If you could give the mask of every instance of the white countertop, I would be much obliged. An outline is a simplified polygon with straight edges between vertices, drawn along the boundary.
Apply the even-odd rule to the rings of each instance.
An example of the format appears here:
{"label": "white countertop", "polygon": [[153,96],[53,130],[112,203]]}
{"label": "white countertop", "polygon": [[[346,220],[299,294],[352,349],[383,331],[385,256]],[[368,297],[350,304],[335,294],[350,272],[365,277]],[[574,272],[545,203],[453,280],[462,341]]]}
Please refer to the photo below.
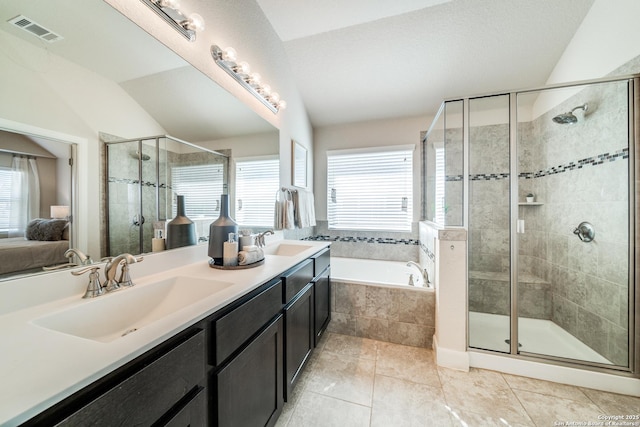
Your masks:
{"label": "white countertop", "polygon": [[329,242],[297,241],[285,241],[288,244],[306,245],[311,247],[293,256],[266,255],[265,263],[258,267],[241,270],[220,270],[209,267],[206,244],[147,255],[143,262],[130,265],[131,276],[138,287],[148,286],[160,280],[177,276],[184,276],[228,282],[232,284],[218,292],[140,328],[136,332],[109,342],[100,342],[54,331],[37,325],[33,321],[44,316],[129,291],[125,289],[90,300],[82,298],[88,282],[88,275],[74,277],[67,270],[26,278],[0,282],[0,337],[2,344],[0,355],[0,425],[14,426],[24,422],[195,323],[230,303],[328,246]]}

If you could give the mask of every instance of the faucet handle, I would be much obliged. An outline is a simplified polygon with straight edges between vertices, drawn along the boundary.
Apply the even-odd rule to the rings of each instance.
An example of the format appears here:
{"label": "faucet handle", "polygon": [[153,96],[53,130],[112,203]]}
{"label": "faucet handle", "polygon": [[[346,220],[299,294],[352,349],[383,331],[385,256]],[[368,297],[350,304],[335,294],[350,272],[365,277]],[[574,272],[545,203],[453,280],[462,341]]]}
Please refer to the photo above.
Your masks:
{"label": "faucet handle", "polygon": [[103,294],[104,290],[101,284],[98,271],[100,267],[96,266],[91,266],[79,270],[71,271],[71,274],[75,276],[79,276],[89,271],[89,282],[85,293],[83,298],[91,298],[99,296]]}
{"label": "faucet handle", "polygon": [[130,276],[129,269],[129,264],[132,262],[140,262],[144,260],[144,257],[141,256],[137,257],[132,257],[132,259],[127,258],[123,259],[120,263],[121,267],[121,272],[119,278],[116,282],[120,285],[130,287],[135,285]]}

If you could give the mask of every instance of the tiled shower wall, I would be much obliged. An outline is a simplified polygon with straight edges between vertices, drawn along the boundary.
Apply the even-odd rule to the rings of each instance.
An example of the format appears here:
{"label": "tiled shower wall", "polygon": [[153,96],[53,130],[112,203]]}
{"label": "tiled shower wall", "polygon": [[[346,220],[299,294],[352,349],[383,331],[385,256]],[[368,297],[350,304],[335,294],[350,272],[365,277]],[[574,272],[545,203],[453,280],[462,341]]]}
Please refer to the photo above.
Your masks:
{"label": "tiled shower wall", "polygon": [[[519,200],[523,202],[527,193],[534,193],[539,205],[520,205],[519,218],[524,219],[525,233],[519,235],[519,307],[521,316],[552,320],[614,363],[627,365],[628,285],[628,167],[627,134],[626,84],[608,83],[589,87],[535,120],[518,124],[520,157],[519,184]],[[509,313],[509,220],[508,125],[474,127],[470,134],[471,153],[470,160],[470,244],[469,302],[470,310],[502,314]],[[589,113],[575,125],[558,125],[551,118],[585,102],[590,104]],[[582,220],[592,223],[596,230],[596,240],[585,244],[572,232]]]}
{"label": "tiled shower wall", "polygon": [[[520,273],[530,273],[550,283],[549,291],[552,301],[551,319],[556,323],[614,363],[627,365],[628,311],[628,292],[629,199],[628,170],[627,83],[606,83],[587,87],[560,106],[519,128],[522,137],[520,142],[532,174],[519,178],[520,196],[522,201],[527,192],[534,192],[541,206],[520,206],[519,216],[525,220],[526,233],[520,237]],[[574,125],[559,125],[550,120],[555,116],[585,102],[589,103],[589,111]],[[572,231],[584,220],[593,224],[596,232],[595,240],[589,243],[582,242]]]}

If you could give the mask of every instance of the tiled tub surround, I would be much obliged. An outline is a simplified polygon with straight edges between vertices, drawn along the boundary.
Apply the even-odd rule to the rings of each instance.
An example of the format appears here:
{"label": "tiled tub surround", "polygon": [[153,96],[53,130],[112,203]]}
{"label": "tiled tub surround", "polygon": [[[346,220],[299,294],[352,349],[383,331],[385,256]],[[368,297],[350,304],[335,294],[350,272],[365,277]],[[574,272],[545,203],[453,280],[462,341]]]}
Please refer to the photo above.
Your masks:
{"label": "tiled tub surround", "polygon": [[[524,202],[526,193],[535,193],[537,205],[519,205],[519,218],[525,221],[525,234],[519,234],[519,276],[524,279],[519,285],[519,316],[551,320],[614,363],[627,365],[628,285],[627,281],[628,263],[628,157],[626,125],[626,86],[618,83],[588,87],[564,103],[531,122],[518,123],[519,147],[519,200]],[[489,313],[507,314],[509,298],[509,212],[508,145],[508,125],[472,127],[470,139],[475,148],[471,146],[470,209],[469,305],[471,310]],[[593,108],[573,126],[554,124],[550,118],[584,102],[592,102]],[[596,229],[596,240],[584,244],[572,231],[582,221],[590,221]]]}
{"label": "tiled tub surround", "polygon": [[332,256],[343,257],[386,260],[393,261],[417,261],[419,256],[418,251],[418,223],[413,223],[411,232],[391,232],[340,230],[329,230],[327,220],[318,220],[314,236],[307,238],[309,240],[324,240],[332,242]]}
{"label": "tiled tub surround", "polygon": [[[348,279],[334,275],[336,258],[333,257],[333,242],[332,244],[332,275],[331,280],[332,302],[332,320],[327,329],[332,332],[419,347],[431,347],[433,335],[435,331],[435,294],[432,289],[406,286],[407,276],[398,277],[398,285],[380,284],[358,280],[356,274],[350,268]],[[337,258],[338,262],[361,261]],[[388,261],[370,261],[381,263]]]}

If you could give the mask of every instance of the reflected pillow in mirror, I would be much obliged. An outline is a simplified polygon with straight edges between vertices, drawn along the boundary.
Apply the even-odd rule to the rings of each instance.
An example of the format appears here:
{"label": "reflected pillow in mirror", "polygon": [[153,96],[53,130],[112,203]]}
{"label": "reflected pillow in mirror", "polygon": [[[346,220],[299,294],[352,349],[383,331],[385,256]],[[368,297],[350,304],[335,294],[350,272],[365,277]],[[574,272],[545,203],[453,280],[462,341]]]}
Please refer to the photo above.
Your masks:
{"label": "reflected pillow in mirror", "polygon": [[62,239],[63,231],[68,221],[64,219],[42,219],[38,218],[33,220],[27,225],[25,234],[26,240],[53,241],[57,241]]}

